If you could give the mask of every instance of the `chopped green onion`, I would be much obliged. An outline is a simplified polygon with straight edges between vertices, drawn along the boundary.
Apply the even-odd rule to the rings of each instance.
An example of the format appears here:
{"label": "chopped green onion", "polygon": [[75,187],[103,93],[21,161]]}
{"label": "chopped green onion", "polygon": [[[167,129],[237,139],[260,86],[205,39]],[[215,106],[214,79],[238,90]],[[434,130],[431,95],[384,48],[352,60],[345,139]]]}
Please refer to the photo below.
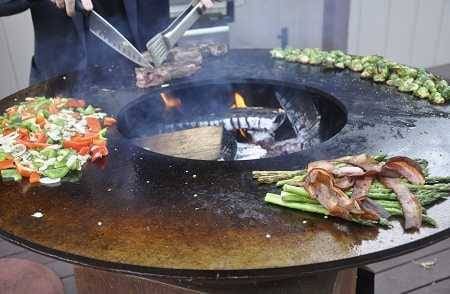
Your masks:
{"label": "chopped green onion", "polygon": [[1,170],[1,176],[3,181],[17,181],[15,182],[22,180],[22,176],[20,175],[16,169],[8,169],[4,170]]}

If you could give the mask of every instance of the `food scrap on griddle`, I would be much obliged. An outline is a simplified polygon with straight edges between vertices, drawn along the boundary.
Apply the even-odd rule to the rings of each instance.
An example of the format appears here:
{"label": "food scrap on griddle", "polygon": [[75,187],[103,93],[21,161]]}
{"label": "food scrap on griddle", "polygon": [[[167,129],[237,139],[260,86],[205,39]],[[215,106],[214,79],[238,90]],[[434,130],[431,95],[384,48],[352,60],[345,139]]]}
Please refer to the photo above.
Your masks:
{"label": "food scrap on griddle", "polygon": [[0,118],[0,167],[2,180],[10,180],[19,181],[24,177],[32,183],[54,184],[74,172],[80,171],[85,163],[90,160],[95,161],[108,155],[107,140],[106,136],[107,128],[115,124],[116,120],[101,112],[81,99],[63,98],[29,97],[26,101],[8,108]]}
{"label": "food scrap on griddle", "polygon": [[349,156],[331,160],[323,160],[309,163],[306,170],[292,171],[254,171],[253,176],[260,183],[275,183],[283,188],[280,196],[269,192],[265,198],[266,202],[286,207],[338,217],[347,220],[368,225],[389,225],[388,219],[392,216],[402,216],[405,220],[405,229],[419,229],[423,223],[435,225],[434,221],[426,215],[424,207],[449,196],[450,186],[446,178],[429,179],[425,177],[423,167],[416,161],[406,157],[378,158],[365,154]]}

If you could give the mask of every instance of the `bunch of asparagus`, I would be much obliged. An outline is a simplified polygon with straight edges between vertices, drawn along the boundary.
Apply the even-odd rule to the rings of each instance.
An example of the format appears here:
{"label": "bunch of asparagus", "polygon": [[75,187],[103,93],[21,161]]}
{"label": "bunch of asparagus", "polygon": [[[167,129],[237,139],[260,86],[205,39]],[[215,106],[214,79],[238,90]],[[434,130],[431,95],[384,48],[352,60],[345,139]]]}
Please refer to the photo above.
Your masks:
{"label": "bunch of asparagus", "polygon": [[280,49],[278,48],[271,51],[272,57],[298,63],[316,65],[322,65],[327,68],[348,69],[360,73],[362,79],[371,79],[376,82],[386,83],[388,85],[396,87],[399,91],[412,94],[421,99],[426,99],[435,104],[442,104],[446,102],[450,102],[450,87],[446,80],[442,79],[435,75],[427,72],[423,69],[414,68],[394,62],[378,55],[363,56],[349,55],[339,50],[325,51],[315,48],[293,49]]}
{"label": "bunch of asparagus", "polygon": [[[321,214],[326,216],[331,215],[317,200],[313,199],[303,187],[296,185],[304,180],[307,174],[306,170],[300,170],[296,171],[257,171],[253,172],[253,177],[258,183],[267,184],[274,184],[282,189],[280,194],[267,193],[265,197],[265,202],[277,205],[306,212]],[[420,185],[406,184],[409,189],[417,196],[423,207],[428,207],[437,202],[446,198],[450,195],[450,177],[442,177],[436,178],[428,177],[425,185]],[[393,191],[387,188],[378,181],[374,181],[369,190],[368,197],[375,201],[379,204],[394,217],[403,216],[401,205]],[[352,219],[354,222],[365,225],[375,225],[390,226],[389,222],[382,219],[378,222],[375,222],[357,219]],[[431,226],[436,226],[436,222],[430,217],[426,215],[425,209],[422,216],[424,223]],[[346,192],[350,198],[352,190]]]}

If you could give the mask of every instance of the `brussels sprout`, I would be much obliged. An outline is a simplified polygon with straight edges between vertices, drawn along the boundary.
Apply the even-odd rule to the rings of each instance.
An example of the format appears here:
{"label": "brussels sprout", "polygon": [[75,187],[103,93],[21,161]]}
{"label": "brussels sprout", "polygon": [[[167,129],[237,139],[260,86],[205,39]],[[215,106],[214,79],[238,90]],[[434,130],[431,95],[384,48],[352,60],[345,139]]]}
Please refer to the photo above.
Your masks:
{"label": "brussels sprout", "polygon": [[448,86],[448,84],[446,80],[440,80],[437,84],[436,82],[436,87],[439,92],[441,92],[445,90]]}
{"label": "brussels sprout", "polygon": [[429,98],[429,100],[433,103],[437,104],[441,104],[445,103],[445,100],[439,92],[434,92],[433,94],[432,92]]}
{"label": "brussels sprout", "polygon": [[445,90],[442,91],[442,96],[446,101],[450,101],[450,86],[447,86]]}
{"label": "brussels sprout", "polygon": [[398,88],[400,92],[412,92],[416,91],[419,87],[420,86],[415,83],[413,78],[406,78],[408,79],[403,79]]}
{"label": "brussels sprout", "polygon": [[350,67],[351,70],[358,72],[362,71],[364,68],[362,63],[360,59],[356,58],[352,60]]}
{"label": "brussels sprout", "polygon": [[414,90],[414,95],[422,99],[428,98],[430,95],[430,94],[427,88],[422,86],[423,87],[419,87],[415,92]]}
{"label": "brussels sprout", "polygon": [[270,51],[271,55],[273,58],[282,59],[284,58],[286,53],[285,50],[284,50],[280,48],[276,48]]}

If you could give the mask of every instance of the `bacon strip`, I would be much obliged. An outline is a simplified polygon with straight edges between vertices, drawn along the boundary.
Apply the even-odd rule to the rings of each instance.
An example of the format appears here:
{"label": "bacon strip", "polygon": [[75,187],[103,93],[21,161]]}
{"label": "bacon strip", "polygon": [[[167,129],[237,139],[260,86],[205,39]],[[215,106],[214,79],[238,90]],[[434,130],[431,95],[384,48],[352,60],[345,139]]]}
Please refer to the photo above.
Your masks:
{"label": "bacon strip", "polygon": [[397,196],[401,204],[403,212],[405,219],[405,229],[419,229],[422,223],[422,208],[420,203],[416,196],[412,193],[410,191],[406,186],[402,184],[400,179],[396,178],[380,177],[379,180],[387,187],[393,190]]}
{"label": "bacon strip", "polygon": [[346,176],[344,177],[340,177],[335,179],[335,186],[340,189],[344,191],[349,189],[353,186],[355,182],[354,178]]}
{"label": "bacon strip", "polygon": [[387,161],[383,167],[382,174],[383,176],[392,177],[396,177],[401,176],[405,178],[410,182],[417,185],[421,185],[425,184],[425,178],[423,174],[422,169],[416,162],[406,157],[393,157]]}
{"label": "bacon strip", "polygon": [[377,162],[373,157],[367,154],[359,154],[361,155],[351,156],[347,156],[339,158],[334,161],[338,162],[345,163],[360,167],[360,168],[364,169],[367,173],[376,174],[380,172],[381,172],[382,166],[382,165]]}
{"label": "bacon strip", "polygon": [[357,200],[364,212],[365,212],[364,217],[370,219],[375,220],[379,220],[381,217],[386,219],[390,217],[390,214],[380,205],[376,202],[369,198],[368,199],[368,194],[369,190],[374,178],[373,176],[364,176],[356,179],[355,184],[353,188],[352,194],[352,198]]}
{"label": "bacon strip", "polygon": [[323,161],[317,161],[309,163],[307,168],[308,172],[309,172],[314,169],[321,169],[329,172],[333,174],[338,177],[353,176],[351,177],[365,175],[365,171],[359,167],[355,166],[348,166],[340,167],[336,168],[332,161],[327,161],[321,160]]}
{"label": "bacon strip", "polygon": [[350,213],[357,214],[362,214],[363,212],[356,201],[351,199],[341,190],[335,187],[332,174],[325,170],[316,168],[311,170],[305,180],[305,188],[311,196],[316,199],[333,215],[348,219],[350,218]]}

